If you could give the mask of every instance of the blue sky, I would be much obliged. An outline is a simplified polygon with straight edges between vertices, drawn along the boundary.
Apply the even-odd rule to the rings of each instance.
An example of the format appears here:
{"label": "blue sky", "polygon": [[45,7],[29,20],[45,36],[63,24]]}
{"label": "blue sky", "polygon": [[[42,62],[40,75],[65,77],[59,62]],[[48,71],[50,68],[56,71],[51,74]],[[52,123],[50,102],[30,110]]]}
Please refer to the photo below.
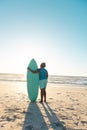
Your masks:
{"label": "blue sky", "polygon": [[85,0],[0,0],[0,62],[0,73],[26,73],[26,69],[29,63],[29,61],[33,58],[35,58],[38,64],[38,68],[41,62],[46,62],[48,71],[49,71],[49,74],[66,75],[78,75],[87,76],[87,1]]}

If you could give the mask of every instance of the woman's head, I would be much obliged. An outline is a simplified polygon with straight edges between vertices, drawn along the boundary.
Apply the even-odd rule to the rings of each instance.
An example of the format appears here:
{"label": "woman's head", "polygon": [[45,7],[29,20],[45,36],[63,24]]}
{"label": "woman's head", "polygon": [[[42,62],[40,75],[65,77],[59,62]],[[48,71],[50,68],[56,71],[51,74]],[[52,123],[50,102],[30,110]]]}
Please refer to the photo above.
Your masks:
{"label": "woman's head", "polygon": [[46,65],[43,61],[43,63],[41,63],[40,67],[42,68],[46,67]]}

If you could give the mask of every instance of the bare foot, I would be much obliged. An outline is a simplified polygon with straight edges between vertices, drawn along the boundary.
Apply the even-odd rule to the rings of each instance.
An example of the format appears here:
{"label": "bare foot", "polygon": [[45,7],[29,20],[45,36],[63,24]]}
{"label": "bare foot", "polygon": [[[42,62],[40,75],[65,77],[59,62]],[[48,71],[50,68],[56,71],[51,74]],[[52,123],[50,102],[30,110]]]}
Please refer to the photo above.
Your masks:
{"label": "bare foot", "polygon": [[41,103],[43,103],[43,101],[38,102]]}

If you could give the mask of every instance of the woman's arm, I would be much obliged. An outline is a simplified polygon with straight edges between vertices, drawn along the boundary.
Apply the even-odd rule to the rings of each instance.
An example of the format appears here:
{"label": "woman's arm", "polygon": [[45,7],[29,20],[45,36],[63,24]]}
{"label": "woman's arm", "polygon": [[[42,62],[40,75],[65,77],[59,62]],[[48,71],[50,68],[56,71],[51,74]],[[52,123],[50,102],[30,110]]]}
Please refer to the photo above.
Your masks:
{"label": "woman's arm", "polygon": [[32,70],[32,69],[28,67],[27,69],[31,71],[33,73],[38,73],[38,70]]}
{"label": "woman's arm", "polygon": [[48,80],[48,71],[46,75],[47,77]]}

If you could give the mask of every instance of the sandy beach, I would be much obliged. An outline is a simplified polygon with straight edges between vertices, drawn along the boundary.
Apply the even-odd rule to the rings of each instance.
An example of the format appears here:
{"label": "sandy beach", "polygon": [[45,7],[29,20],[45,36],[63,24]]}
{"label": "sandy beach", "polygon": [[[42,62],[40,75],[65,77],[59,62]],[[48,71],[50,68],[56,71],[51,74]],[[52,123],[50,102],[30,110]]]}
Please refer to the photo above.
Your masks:
{"label": "sandy beach", "polygon": [[87,88],[78,86],[78,87],[66,85],[62,86],[62,85],[55,84],[51,84],[49,83],[47,87],[47,103],[40,104],[39,102],[40,98],[40,93],[38,96],[37,102],[30,102],[27,95],[26,82],[12,82],[4,81],[6,82],[0,81],[0,130],[66,130],[87,130]]}

